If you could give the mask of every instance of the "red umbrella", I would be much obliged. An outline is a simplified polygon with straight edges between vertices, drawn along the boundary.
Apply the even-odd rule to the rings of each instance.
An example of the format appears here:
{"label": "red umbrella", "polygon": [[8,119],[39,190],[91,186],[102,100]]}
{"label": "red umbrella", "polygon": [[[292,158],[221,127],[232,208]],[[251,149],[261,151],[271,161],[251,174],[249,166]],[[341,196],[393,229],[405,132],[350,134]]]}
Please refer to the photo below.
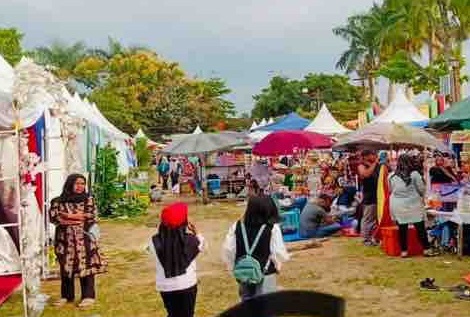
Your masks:
{"label": "red umbrella", "polygon": [[317,133],[306,131],[276,131],[267,136],[254,146],[253,150],[253,154],[261,156],[269,156],[288,155],[300,150],[323,149],[327,149],[332,147],[333,143],[332,139],[330,137]]}

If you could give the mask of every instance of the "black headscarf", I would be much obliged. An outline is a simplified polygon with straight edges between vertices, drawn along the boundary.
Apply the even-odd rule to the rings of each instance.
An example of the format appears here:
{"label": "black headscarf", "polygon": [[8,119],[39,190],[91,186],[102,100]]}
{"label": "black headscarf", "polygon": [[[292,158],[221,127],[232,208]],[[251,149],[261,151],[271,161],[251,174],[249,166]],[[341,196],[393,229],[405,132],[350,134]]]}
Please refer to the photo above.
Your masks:
{"label": "black headscarf", "polygon": [[393,174],[399,177],[404,181],[407,186],[411,184],[411,174],[414,170],[413,162],[412,158],[408,155],[407,154],[403,154],[399,156],[395,173]]}
{"label": "black headscarf", "polygon": [[62,203],[79,203],[83,202],[87,200],[89,196],[89,195],[85,190],[84,192],[79,194],[74,192],[74,186],[77,179],[82,179],[86,182],[86,178],[81,174],[70,174],[67,178],[64,184],[62,192],[59,198]]}
{"label": "black headscarf", "polygon": [[187,233],[186,231],[187,225],[186,224],[175,229],[172,229],[160,223],[158,233],[151,238],[158,258],[164,270],[165,277],[168,278],[179,276],[186,273],[187,268],[199,253],[199,241],[196,236]]}

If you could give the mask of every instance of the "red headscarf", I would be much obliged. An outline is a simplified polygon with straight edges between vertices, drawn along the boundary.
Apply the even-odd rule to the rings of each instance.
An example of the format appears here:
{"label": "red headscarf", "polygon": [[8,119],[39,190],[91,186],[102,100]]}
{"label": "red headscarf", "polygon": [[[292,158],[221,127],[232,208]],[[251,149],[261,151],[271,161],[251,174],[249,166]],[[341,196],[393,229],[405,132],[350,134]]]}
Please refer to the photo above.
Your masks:
{"label": "red headscarf", "polygon": [[182,226],[187,224],[188,218],[188,208],[187,204],[180,202],[176,202],[165,207],[162,211],[161,216],[161,220],[164,225],[171,229],[175,229]]}

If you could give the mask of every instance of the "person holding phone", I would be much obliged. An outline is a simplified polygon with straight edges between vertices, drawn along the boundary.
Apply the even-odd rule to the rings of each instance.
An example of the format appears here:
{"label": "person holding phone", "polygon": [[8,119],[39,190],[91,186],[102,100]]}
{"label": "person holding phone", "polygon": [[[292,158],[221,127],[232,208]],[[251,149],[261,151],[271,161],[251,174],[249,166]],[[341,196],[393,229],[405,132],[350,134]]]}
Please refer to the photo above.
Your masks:
{"label": "person holding phone", "polygon": [[61,285],[61,297],[54,306],[61,306],[74,301],[75,296],[74,285],[74,277],[80,278],[82,300],[78,306],[82,308],[92,306],[95,301],[95,280],[94,275],[107,271],[107,263],[99,252],[98,239],[91,229],[97,225],[97,208],[93,198],[86,191],[86,178],[80,174],[70,174],[66,180],[61,195],[51,201],[50,220],[56,227],[54,243],[55,252],[60,265]]}
{"label": "person holding phone", "polygon": [[188,206],[181,202],[176,202],[164,208],[161,214],[161,222],[158,228],[158,232],[153,235],[149,244],[149,249],[156,259],[156,288],[161,296],[169,317],[193,317],[195,309],[197,290],[196,258],[203,249],[204,243],[204,239],[198,232],[195,225],[188,221]]}

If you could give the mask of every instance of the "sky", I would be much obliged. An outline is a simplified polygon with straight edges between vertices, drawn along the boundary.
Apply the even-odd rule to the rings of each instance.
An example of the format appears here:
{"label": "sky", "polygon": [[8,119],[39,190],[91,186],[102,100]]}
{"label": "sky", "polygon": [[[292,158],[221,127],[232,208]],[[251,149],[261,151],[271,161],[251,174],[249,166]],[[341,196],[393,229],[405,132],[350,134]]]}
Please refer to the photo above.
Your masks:
{"label": "sky", "polygon": [[[230,97],[239,112],[249,112],[253,105],[252,96],[260,92],[261,88],[267,86],[270,78],[275,75],[283,75],[293,78],[299,78],[310,72],[337,72],[334,66],[341,52],[347,48],[347,43],[332,34],[332,29],[345,22],[348,16],[365,11],[373,4],[372,0],[198,0],[136,0],[128,1],[106,0],[0,0],[0,27],[17,27],[25,34],[24,45],[28,48],[51,44],[55,39],[70,43],[83,40],[90,46],[107,46],[108,35],[127,45],[144,45],[153,49],[166,59],[178,62],[191,75],[199,77],[222,77],[233,91]],[[381,96],[386,96],[386,85],[381,83],[379,89]],[[466,43],[466,54],[470,57],[470,44]]]}

